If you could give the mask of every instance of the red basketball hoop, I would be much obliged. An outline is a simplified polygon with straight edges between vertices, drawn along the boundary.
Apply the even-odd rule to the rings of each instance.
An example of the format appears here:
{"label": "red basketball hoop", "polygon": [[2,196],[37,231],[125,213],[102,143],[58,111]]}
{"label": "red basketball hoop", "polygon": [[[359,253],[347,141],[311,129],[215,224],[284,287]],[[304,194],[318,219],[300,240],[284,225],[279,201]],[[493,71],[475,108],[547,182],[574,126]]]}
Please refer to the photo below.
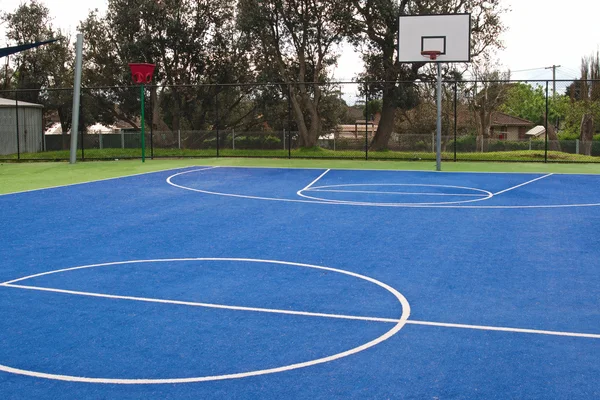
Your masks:
{"label": "red basketball hoop", "polygon": [[150,84],[152,81],[152,77],[154,72],[155,66],[154,64],[142,63],[130,63],[129,66],[131,70],[132,76],[132,80],[137,84]]}
{"label": "red basketball hoop", "polygon": [[441,56],[442,52],[441,51],[433,50],[429,50],[425,51],[421,51],[421,55],[425,57],[430,59],[431,61],[435,61],[440,54]]}

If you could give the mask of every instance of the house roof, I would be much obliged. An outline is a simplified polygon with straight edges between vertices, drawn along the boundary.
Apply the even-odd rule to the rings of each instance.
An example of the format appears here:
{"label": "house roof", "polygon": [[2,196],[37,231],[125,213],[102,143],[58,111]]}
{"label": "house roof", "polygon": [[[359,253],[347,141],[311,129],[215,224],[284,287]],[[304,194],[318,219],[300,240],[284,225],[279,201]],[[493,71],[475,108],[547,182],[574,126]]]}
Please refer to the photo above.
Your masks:
{"label": "house roof", "polygon": [[18,105],[20,107],[42,108],[45,106],[38,104],[20,101],[16,101],[12,99],[0,98],[0,108],[14,108]]}
{"label": "house roof", "polygon": [[535,124],[528,120],[518,117],[513,116],[500,112],[492,112],[492,126],[534,126]]}
{"label": "house roof", "polygon": [[535,136],[537,137],[543,134],[545,134],[546,130],[544,126],[535,126],[535,127],[526,132],[525,135],[530,136]]}
{"label": "house roof", "polygon": [[[498,111],[493,111],[491,117],[491,126],[494,127],[506,126],[525,127],[533,127],[535,124],[531,121],[521,118],[517,117]],[[458,112],[458,126],[464,126],[468,125],[473,122],[474,117],[472,112],[465,107],[461,107]]]}

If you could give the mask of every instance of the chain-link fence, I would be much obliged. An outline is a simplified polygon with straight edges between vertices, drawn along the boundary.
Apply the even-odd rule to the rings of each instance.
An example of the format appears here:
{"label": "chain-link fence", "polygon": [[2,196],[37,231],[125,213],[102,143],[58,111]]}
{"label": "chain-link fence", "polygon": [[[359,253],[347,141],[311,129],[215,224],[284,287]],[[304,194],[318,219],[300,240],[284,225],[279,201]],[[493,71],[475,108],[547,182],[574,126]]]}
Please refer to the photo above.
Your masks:
{"label": "chain-link fence", "polygon": [[[435,160],[437,116],[435,82],[341,82],[343,83],[265,84],[260,83],[186,86],[149,86],[144,89],[145,105],[143,121],[141,110],[141,91],[139,87],[81,88],[80,127],[71,127],[73,89],[53,89],[0,91],[0,160],[68,160],[71,131],[78,133],[78,160],[141,158],[141,126],[145,128],[145,155],[152,158],[185,157],[353,158],[366,159]],[[442,86],[442,159],[446,161],[600,162],[600,81],[572,80],[563,81],[445,81]]]}

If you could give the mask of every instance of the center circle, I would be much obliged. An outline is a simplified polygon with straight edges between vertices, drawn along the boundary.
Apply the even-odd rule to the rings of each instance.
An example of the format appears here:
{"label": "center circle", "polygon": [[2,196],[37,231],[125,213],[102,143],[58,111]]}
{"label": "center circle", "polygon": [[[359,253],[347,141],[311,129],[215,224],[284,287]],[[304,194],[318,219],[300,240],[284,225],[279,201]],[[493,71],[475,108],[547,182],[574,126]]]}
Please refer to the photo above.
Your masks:
{"label": "center circle", "polygon": [[123,266],[147,263],[168,263],[198,261],[221,261],[247,263],[262,263],[305,268],[336,273],[349,276],[369,282],[382,288],[392,294],[402,307],[402,313],[393,327],[382,335],[361,345],[342,352],[308,361],[271,368],[220,375],[158,379],[151,378],[129,379],[121,379],[97,377],[88,377],[69,375],[61,375],[15,368],[0,364],[0,371],[27,376],[64,381],[106,384],[125,384],[129,385],[142,384],[167,384],[200,382],[242,378],[283,372],[325,363],[355,354],[372,347],[390,338],[403,328],[410,315],[410,305],[404,296],[392,287],[382,282],[370,277],[349,271],[334,268],[315,265],[283,261],[245,258],[177,258],[173,259],[133,260],[87,265],[50,271],[27,276],[5,282],[0,285],[7,287],[19,288],[20,283],[26,280],[48,275],[64,273],[79,270],[115,266]]}

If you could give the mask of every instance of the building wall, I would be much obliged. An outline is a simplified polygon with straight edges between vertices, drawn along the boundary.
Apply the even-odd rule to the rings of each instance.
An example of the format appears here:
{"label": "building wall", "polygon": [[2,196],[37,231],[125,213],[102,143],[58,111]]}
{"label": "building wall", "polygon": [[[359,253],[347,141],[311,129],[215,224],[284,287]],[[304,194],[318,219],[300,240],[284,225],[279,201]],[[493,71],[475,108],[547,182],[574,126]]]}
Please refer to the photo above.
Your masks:
{"label": "building wall", "polygon": [[514,141],[519,140],[519,127],[511,126],[506,128],[507,135],[506,139],[509,140]]}
{"label": "building wall", "polygon": [[16,107],[4,107],[0,108],[0,155],[16,154],[18,150],[21,153],[28,153],[39,152],[43,150],[43,133],[42,108],[22,106],[18,108],[19,132],[19,137],[17,141],[17,131],[16,120],[17,114]]}

